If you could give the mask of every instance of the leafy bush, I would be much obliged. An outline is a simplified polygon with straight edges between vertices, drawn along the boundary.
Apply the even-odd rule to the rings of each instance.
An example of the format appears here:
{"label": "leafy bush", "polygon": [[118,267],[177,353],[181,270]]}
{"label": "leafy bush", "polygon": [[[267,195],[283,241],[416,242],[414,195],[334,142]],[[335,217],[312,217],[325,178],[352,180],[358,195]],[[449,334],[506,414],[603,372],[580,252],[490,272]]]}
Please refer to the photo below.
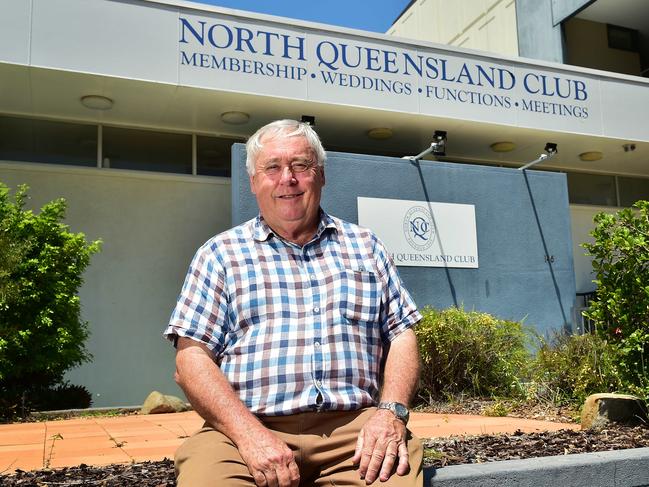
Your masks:
{"label": "leafy bush", "polygon": [[596,276],[596,295],[585,315],[595,322],[597,333],[604,339],[608,341],[620,361],[619,368],[627,387],[635,393],[645,397],[649,396],[649,201],[639,201],[631,208],[623,209],[613,215],[599,212],[595,217],[596,228],[591,232],[595,242],[582,245],[593,258],[593,266]]}
{"label": "leafy bush", "polygon": [[540,346],[533,364],[533,379],[528,385],[527,398],[536,401],[545,401],[555,404],[568,404],[580,406],[589,394],[619,391],[624,388],[620,378],[616,357],[606,341],[594,334],[575,335],[557,334],[550,342],[540,339]]}
{"label": "leafy bush", "polygon": [[62,223],[66,206],[63,199],[53,201],[43,206],[39,215],[24,209],[28,187],[22,186],[16,190],[14,203],[10,200],[8,188],[0,182],[0,254],[9,258],[0,260],[0,396],[0,415],[8,415],[22,404],[30,402],[28,397],[62,382],[65,371],[88,360],[90,356],[83,345],[88,335],[87,323],[80,319],[80,303],[77,292],[82,283],[82,273],[89,263],[90,256],[99,251],[100,241],[87,242],[83,233],[69,233],[67,226]]}
{"label": "leafy bush", "polygon": [[422,370],[420,388],[420,396],[427,401],[440,397],[461,394],[469,394],[475,396],[490,396],[501,395],[509,397],[519,394],[520,377],[524,375],[530,357],[526,347],[529,337],[521,323],[498,319],[486,313],[468,312],[454,307],[441,311],[426,306],[422,312],[423,318],[416,329],[422,362]]}
{"label": "leafy bush", "polygon": [[11,276],[23,258],[27,250],[28,242],[20,242],[11,240],[6,229],[0,227],[0,302],[4,302],[16,297],[18,291],[16,284],[12,281]]}

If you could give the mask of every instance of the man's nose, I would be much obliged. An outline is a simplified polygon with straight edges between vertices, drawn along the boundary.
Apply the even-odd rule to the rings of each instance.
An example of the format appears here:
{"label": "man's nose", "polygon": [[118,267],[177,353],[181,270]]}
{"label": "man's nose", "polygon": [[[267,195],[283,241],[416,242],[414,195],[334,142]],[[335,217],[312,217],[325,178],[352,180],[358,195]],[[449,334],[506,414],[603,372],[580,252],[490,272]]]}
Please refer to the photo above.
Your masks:
{"label": "man's nose", "polygon": [[282,167],[280,175],[280,182],[285,183],[289,183],[294,181],[295,180],[295,176],[291,166],[287,165]]}

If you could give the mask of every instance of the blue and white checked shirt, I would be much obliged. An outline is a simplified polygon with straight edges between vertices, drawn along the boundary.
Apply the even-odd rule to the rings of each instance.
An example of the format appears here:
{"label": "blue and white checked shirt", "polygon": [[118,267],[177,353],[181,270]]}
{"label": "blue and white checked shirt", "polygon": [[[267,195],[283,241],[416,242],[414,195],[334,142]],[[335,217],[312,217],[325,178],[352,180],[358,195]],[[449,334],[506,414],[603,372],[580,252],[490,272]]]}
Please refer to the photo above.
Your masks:
{"label": "blue and white checked shirt", "polygon": [[285,415],[314,410],[352,410],[373,405],[378,401],[380,372],[385,345],[422,318],[401,282],[395,267],[384,246],[371,231],[328,215],[321,211],[321,220],[315,237],[303,247],[287,242],[275,235],[260,216],[212,238],[198,250],[191,264],[169,324],[164,333],[171,340],[178,336],[191,338],[205,344],[213,351],[216,362],[250,411],[259,415]]}

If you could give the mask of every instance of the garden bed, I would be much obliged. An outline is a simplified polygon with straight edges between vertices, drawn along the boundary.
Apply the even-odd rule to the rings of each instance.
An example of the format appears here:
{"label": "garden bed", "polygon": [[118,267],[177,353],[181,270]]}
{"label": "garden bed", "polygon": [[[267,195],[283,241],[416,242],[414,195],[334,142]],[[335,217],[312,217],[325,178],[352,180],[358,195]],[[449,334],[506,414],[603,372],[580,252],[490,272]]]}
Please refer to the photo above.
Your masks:
{"label": "garden bed", "polygon": [[[516,433],[509,435],[486,435],[432,439],[425,441],[425,466],[440,468],[452,465],[475,464],[499,461],[605,451],[644,447],[649,447],[649,427],[624,427],[620,426],[598,432],[563,430],[556,432],[526,433]],[[0,476],[0,484],[7,487],[22,486],[65,486],[98,485],[109,487],[133,486],[150,487],[168,487],[175,486],[173,463],[170,459],[162,461],[112,465],[97,467],[83,465],[58,469],[45,469],[27,472],[19,471],[11,475]]]}

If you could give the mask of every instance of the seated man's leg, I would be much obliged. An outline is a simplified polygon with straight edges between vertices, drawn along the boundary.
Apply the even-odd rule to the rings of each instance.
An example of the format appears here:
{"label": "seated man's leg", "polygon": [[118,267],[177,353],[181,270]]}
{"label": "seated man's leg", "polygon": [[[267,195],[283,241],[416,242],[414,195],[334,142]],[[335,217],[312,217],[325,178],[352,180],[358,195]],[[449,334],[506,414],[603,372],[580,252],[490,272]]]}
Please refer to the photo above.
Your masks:
{"label": "seated man's leg", "polygon": [[[338,485],[366,487],[366,482],[360,478],[357,467],[351,463],[360,430],[376,408],[369,408],[362,411],[325,413],[307,413],[302,415],[268,418],[265,422],[295,453],[301,473],[301,485],[328,486]],[[234,444],[224,435],[209,427],[204,427],[181,445],[177,451],[175,461],[178,487],[255,486],[254,481]],[[395,487],[421,487],[423,483],[422,463],[423,449],[421,442],[417,437],[410,435],[408,441],[410,472],[404,476],[392,475],[388,482],[375,481],[375,485]]]}
{"label": "seated man's leg", "polygon": [[[309,443],[309,451],[303,451],[303,463],[309,462],[315,472],[313,479],[313,486],[353,486],[366,487],[365,481],[360,478],[358,467],[351,462],[360,430],[374,412],[376,408],[368,408],[359,413],[321,413],[320,420],[309,432],[314,441]],[[423,459],[423,447],[420,439],[409,433],[408,444],[410,472],[402,477],[394,473],[386,483],[377,479],[372,485],[396,487],[421,487],[423,483],[422,463]],[[335,415],[343,414],[332,421],[328,421],[329,414]],[[348,415],[345,421],[341,421],[344,415]]]}
{"label": "seated man's leg", "polygon": [[239,454],[238,450],[228,437],[208,426],[207,425],[185,441],[178,449],[175,456],[175,464],[178,487],[215,487],[254,486],[255,483],[246,465]]}

